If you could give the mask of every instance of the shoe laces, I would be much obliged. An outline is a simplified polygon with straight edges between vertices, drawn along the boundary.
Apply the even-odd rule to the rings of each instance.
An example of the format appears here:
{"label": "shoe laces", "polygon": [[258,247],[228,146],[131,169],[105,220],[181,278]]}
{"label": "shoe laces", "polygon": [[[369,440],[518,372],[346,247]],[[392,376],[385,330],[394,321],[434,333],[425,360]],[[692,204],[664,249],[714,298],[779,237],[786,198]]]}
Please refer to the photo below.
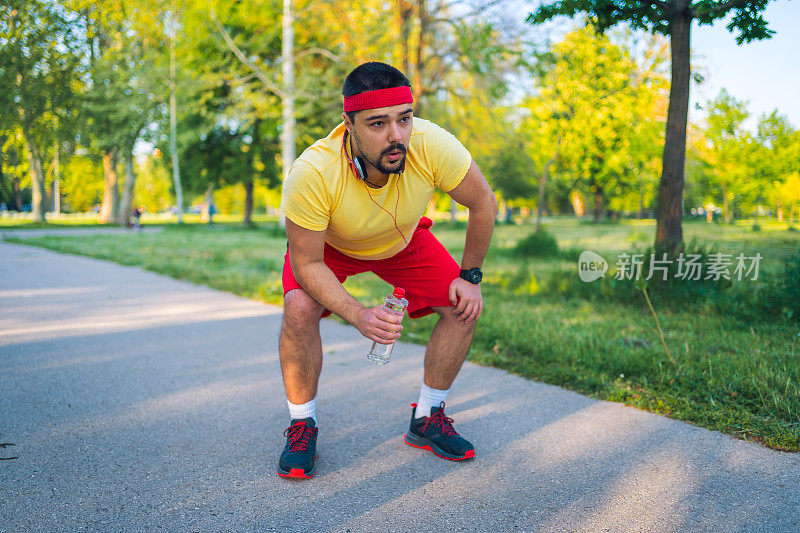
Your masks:
{"label": "shoe laces", "polygon": [[306,451],[309,446],[309,440],[311,436],[316,435],[318,428],[311,428],[307,426],[305,422],[297,422],[284,431],[284,436],[289,438],[289,451],[291,452]]}
{"label": "shoe laces", "polygon": [[452,426],[453,419],[445,416],[444,412],[445,402],[440,402],[440,410],[436,412],[431,416],[428,419],[422,429],[422,433],[424,433],[428,426],[432,423],[439,428],[443,436],[457,436],[459,435]]}

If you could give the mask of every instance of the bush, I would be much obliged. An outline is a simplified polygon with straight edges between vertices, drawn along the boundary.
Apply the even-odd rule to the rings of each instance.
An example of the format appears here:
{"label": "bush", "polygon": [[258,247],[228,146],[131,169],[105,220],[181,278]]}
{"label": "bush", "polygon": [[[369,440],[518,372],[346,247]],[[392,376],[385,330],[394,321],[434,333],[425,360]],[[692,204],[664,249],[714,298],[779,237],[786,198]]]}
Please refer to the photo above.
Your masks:
{"label": "bush", "polygon": [[[675,276],[678,272],[678,262],[674,259],[667,264],[667,280],[662,279],[664,274],[655,268],[652,279],[646,280],[652,259],[659,260],[663,255],[654,252],[652,247],[631,252],[631,254],[641,254],[643,259],[640,274],[632,279],[616,279],[617,265],[614,259],[608,257],[608,270],[604,277],[592,282],[582,282],[574,269],[553,271],[549,277],[542,280],[543,292],[575,295],[580,297],[625,303],[643,303],[643,297],[641,289],[642,285],[646,285],[649,296],[654,303],[677,308],[697,308],[709,306],[732,308],[730,299],[734,294],[732,281],[722,278],[718,280],[706,279],[706,266],[709,262],[708,256],[719,252],[716,247],[692,240],[684,245],[684,256],[691,254],[701,255],[697,262],[704,266],[699,279],[685,279]],[[753,293],[755,287],[749,286],[749,300],[757,300],[758,295]],[[571,255],[579,251],[570,249],[560,255]]]}
{"label": "bush", "polygon": [[554,236],[543,229],[539,229],[519,241],[515,249],[516,254],[527,257],[545,257],[558,256],[559,250],[557,241]]}
{"label": "bush", "polygon": [[442,229],[458,230],[462,230],[466,229],[467,225],[467,221],[458,219],[454,220],[441,220],[435,222],[435,227]]}
{"label": "bush", "polygon": [[767,281],[768,287],[763,296],[759,301],[762,314],[782,315],[786,318],[800,321],[800,249],[798,253],[790,255],[784,258],[784,270],[782,276],[772,281]]}
{"label": "bush", "polygon": [[758,223],[754,223],[752,226],[752,231],[757,232],[761,231],[761,227]]}
{"label": "bush", "polygon": [[563,249],[559,250],[559,257],[565,260],[574,262],[578,261],[583,250],[577,247],[569,247],[571,248]]}

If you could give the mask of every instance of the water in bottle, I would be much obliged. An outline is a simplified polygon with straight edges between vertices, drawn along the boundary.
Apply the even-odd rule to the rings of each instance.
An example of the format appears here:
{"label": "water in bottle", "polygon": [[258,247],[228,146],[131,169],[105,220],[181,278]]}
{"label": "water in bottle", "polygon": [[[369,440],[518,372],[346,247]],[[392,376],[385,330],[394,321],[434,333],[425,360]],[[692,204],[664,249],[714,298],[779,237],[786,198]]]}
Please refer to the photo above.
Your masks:
{"label": "water in bottle", "polygon": [[[408,301],[404,298],[405,292],[403,288],[396,287],[391,295],[386,296],[384,305],[389,312],[398,315],[402,317],[408,305]],[[381,344],[373,341],[372,346],[366,357],[367,359],[376,364],[385,364],[389,362],[394,344]]]}

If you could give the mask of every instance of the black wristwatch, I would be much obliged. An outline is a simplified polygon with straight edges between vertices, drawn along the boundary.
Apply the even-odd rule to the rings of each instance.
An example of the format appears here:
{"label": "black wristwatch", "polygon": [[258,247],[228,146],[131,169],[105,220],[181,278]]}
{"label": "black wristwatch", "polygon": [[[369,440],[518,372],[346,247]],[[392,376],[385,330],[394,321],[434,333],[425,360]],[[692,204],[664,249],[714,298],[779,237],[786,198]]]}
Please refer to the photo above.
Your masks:
{"label": "black wristwatch", "polygon": [[473,268],[468,270],[464,269],[460,270],[460,275],[459,277],[473,284],[478,284],[481,282],[483,274],[480,268]]}

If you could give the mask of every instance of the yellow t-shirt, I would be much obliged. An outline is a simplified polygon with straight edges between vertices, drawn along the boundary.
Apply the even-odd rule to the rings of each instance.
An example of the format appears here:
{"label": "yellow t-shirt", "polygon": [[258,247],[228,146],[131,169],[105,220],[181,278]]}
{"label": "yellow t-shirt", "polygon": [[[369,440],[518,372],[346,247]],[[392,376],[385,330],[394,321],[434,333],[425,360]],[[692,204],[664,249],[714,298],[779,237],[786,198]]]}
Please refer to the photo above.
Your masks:
{"label": "yellow t-shirt", "polygon": [[325,138],[318,141],[304,151],[291,167],[283,189],[281,208],[286,217],[294,223],[306,229],[317,231],[327,230],[326,242],[342,253],[355,258],[373,260],[388,258],[400,252],[406,244],[396,228],[392,216],[396,213],[397,226],[409,241],[432,196],[435,186],[447,192],[456,187],[465,176],[472,160],[471,155],[453,135],[430,121],[414,117],[412,132],[407,152],[404,173],[390,175],[387,184],[378,189],[370,187],[355,176],[343,152],[342,140],[345,130],[343,122]]}

